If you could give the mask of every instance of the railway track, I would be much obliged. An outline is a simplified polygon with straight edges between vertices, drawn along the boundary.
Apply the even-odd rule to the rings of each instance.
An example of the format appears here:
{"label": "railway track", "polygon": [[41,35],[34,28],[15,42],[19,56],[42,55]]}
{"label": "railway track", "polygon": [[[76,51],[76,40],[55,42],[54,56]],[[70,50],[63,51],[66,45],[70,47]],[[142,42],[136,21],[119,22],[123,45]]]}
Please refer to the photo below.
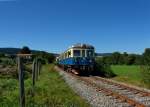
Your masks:
{"label": "railway track", "polygon": [[150,93],[146,91],[141,90],[134,88],[124,85],[114,82],[111,81],[100,77],[81,77],[81,79],[89,84],[95,86],[93,87],[97,87],[97,91],[99,91],[103,92],[108,96],[112,96],[114,98],[118,99],[119,101],[128,103],[130,106],[141,107],[150,107]]}
{"label": "railway track", "polygon": [[120,103],[124,105],[126,105],[126,107],[150,107],[150,92],[143,90],[142,90],[125,85],[118,83],[115,82],[110,80],[95,76],[83,77],[85,76],[78,76],[71,73],[66,73],[80,81],[81,82],[85,82],[83,83],[90,87],[94,87],[92,88],[94,89],[96,93],[97,92],[101,94],[103,94],[109,98],[114,100],[116,104],[120,104]]}
{"label": "railway track", "polygon": [[80,80],[85,82],[87,84],[85,85],[90,85],[94,87],[98,92],[102,92],[107,96],[109,96],[118,100],[118,102],[122,102],[123,104],[123,102],[127,103],[131,106],[136,107],[150,107],[150,93],[145,91],[134,88],[124,85],[114,82],[111,81],[100,77],[96,77],[92,76],[88,77],[82,77],[72,74],[70,75],[74,76]]}

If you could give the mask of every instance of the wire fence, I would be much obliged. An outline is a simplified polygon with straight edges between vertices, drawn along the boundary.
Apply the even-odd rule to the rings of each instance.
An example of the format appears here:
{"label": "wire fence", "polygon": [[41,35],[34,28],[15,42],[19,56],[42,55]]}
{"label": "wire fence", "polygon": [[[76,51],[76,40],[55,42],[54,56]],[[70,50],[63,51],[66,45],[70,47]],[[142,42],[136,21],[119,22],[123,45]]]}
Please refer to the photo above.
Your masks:
{"label": "wire fence", "polygon": [[[19,93],[20,95],[19,100],[20,98],[19,105],[21,107],[25,107],[25,92],[24,79],[25,75],[24,77],[24,65],[23,61],[24,62],[23,60],[32,59],[30,58],[34,55],[30,54],[19,54],[17,57],[18,68],[19,80]],[[32,63],[32,94],[31,92],[32,96],[33,98],[34,96],[34,92],[35,94],[34,89],[35,86],[37,80],[38,81],[39,76],[41,72],[41,68],[42,64],[39,58],[38,57],[34,58],[34,59]]]}

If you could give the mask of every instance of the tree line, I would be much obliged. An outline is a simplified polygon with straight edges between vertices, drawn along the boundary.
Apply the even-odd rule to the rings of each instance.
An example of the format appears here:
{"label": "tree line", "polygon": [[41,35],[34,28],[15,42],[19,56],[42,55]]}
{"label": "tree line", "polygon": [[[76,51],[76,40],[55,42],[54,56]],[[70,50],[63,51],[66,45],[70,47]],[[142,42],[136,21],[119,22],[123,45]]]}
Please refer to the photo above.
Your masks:
{"label": "tree line", "polygon": [[33,54],[32,60],[36,57],[38,57],[41,61],[43,64],[51,63],[54,62],[55,58],[56,57],[52,54],[47,52],[42,51],[34,52],[34,54],[32,53],[29,47],[25,46],[24,46],[19,53],[22,54]]}
{"label": "tree line", "polygon": [[[22,48],[17,50],[18,51],[14,51],[14,54],[8,54],[6,50],[5,49],[6,53],[2,51],[1,53],[0,51],[0,63],[5,61],[1,60],[5,58],[6,60],[6,58],[9,59],[16,60],[16,54],[33,54],[31,61],[29,59],[28,62],[32,62],[35,57],[39,57],[42,61],[43,64],[50,63],[54,62],[55,60],[55,55],[44,51],[35,51],[31,50],[28,46],[23,46]],[[16,52],[18,53],[15,53]]]}
{"label": "tree line", "polygon": [[101,60],[101,62],[106,64],[113,65],[144,65],[148,63],[150,63],[150,48],[146,48],[148,49],[145,49],[144,53],[140,55],[141,54],[129,54],[126,52],[123,53],[117,52],[112,53],[111,55],[97,58],[97,59]]}
{"label": "tree line", "polygon": [[142,76],[142,82],[148,85],[146,86],[150,88],[150,48],[146,48],[143,54],[139,55],[140,54],[129,54],[125,52],[123,53],[115,52],[111,54],[113,55],[101,57],[96,58],[95,68],[97,71],[101,71],[99,73],[103,76],[107,77],[111,77],[115,76],[115,75],[111,69],[111,65],[138,65],[140,67],[140,71]]}

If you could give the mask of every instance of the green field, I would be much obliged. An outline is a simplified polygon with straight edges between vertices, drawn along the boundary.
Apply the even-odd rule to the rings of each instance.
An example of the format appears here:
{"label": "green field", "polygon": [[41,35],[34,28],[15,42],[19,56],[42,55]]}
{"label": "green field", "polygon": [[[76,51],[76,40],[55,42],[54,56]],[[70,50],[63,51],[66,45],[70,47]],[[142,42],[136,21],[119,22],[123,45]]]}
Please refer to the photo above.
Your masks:
{"label": "green field", "polygon": [[[84,100],[73,92],[70,88],[64,81],[60,75],[53,69],[53,65],[44,65],[42,69],[41,74],[38,81],[36,83],[35,90],[34,88],[35,96],[33,97],[31,96],[32,88],[31,80],[31,76],[27,79],[25,81],[26,102],[26,106],[28,107],[32,107],[33,106],[32,104],[36,105],[36,107],[42,107],[40,106],[49,107],[89,107],[89,106],[85,100]],[[18,89],[18,81],[17,79],[9,78],[0,78],[0,107],[17,107],[18,105],[19,96]]]}
{"label": "green field", "polygon": [[112,65],[111,67],[113,71],[117,76],[113,78],[113,79],[118,81],[127,83],[133,85],[139,86],[142,87],[146,87],[146,86],[144,83],[143,85],[142,78],[140,70],[140,67],[139,66],[131,65],[132,66],[124,65]]}

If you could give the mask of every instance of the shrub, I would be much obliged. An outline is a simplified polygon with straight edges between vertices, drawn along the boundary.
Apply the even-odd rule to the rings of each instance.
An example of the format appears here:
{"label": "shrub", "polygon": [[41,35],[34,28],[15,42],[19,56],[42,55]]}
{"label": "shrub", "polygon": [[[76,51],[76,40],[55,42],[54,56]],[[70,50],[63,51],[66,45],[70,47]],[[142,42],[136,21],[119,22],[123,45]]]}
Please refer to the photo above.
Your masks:
{"label": "shrub", "polygon": [[2,60],[1,64],[2,62],[2,64],[7,66],[8,65],[15,65],[16,64],[15,60],[6,58],[7,59]]}
{"label": "shrub", "polygon": [[53,63],[55,60],[55,56],[53,54],[41,51],[42,52],[39,52],[35,53],[35,55],[33,59],[36,57],[40,58],[42,62],[42,64],[51,63]]}
{"label": "shrub", "polygon": [[143,54],[143,60],[144,64],[145,65],[141,66],[141,74],[143,78],[142,79],[144,83],[148,86],[149,89],[150,87],[150,48],[145,49],[145,52]]}
{"label": "shrub", "polygon": [[4,53],[0,53],[0,57],[4,57],[6,55]]}
{"label": "shrub", "polygon": [[99,75],[105,77],[114,77],[115,75],[111,69],[110,65],[105,63],[100,59],[97,59],[95,63],[95,68],[94,72],[95,70],[94,74]]}
{"label": "shrub", "polygon": [[148,66],[141,66],[141,70],[142,80],[146,85],[149,89],[150,87],[150,65],[146,65]]}
{"label": "shrub", "polygon": [[59,65],[58,61],[54,61],[54,65]]}

